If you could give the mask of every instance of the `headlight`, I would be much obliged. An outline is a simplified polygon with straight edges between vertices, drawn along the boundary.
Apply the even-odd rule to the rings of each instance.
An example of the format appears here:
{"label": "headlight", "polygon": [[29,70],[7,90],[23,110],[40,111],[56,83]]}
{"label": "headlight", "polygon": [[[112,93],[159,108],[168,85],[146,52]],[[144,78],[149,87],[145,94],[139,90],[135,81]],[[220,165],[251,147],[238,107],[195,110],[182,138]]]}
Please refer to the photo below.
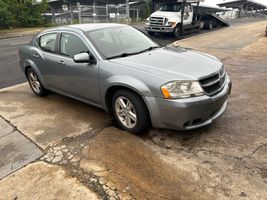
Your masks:
{"label": "headlight", "polygon": [[161,90],[163,94],[163,96],[167,99],[172,99],[187,98],[191,97],[200,96],[204,95],[204,92],[200,85],[198,81],[173,81],[171,82],[170,82],[161,86]]}
{"label": "headlight", "polygon": [[168,22],[167,25],[173,27],[176,25],[176,22]]}

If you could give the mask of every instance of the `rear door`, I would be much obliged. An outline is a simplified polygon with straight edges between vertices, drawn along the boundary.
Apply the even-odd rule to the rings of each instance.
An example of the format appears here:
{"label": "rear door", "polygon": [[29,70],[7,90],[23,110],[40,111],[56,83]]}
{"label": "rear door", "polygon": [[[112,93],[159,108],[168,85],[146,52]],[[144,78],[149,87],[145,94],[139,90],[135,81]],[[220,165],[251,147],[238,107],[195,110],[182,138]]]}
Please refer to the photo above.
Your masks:
{"label": "rear door", "polygon": [[50,32],[40,36],[36,41],[36,46],[32,48],[31,52],[33,61],[37,67],[41,74],[41,78],[45,83],[46,85],[50,85],[48,80],[52,78],[49,69],[55,67],[55,61],[58,57],[57,53],[57,49],[58,45],[57,46],[57,41],[59,34],[55,32]]}

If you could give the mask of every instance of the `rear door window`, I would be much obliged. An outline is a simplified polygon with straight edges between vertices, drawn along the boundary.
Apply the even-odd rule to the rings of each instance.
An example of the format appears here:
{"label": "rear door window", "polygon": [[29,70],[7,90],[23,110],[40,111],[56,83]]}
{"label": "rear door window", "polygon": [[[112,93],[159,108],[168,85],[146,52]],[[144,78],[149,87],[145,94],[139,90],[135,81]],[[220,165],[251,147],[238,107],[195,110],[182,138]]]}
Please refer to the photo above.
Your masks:
{"label": "rear door window", "polygon": [[52,34],[47,34],[40,37],[39,41],[39,45],[42,50],[54,53],[56,52],[56,42],[57,34],[55,33],[50,33]]}

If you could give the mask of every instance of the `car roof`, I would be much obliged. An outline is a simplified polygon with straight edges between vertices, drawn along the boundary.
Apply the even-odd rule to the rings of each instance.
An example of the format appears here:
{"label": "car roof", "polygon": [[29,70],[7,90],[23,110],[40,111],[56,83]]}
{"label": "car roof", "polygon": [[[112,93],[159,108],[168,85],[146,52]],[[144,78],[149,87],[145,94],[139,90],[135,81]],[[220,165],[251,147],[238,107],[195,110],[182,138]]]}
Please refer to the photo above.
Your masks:
{"label": "car roof", "polygon": [[79,29],[85,32],[89,31],[93,31],[95,30],[108,28],[117,27],[127,26],[127,25],[112,23],[89,23],[87,24],[82,24],[68,25],[67,27],[78,29]]}
{"label": "car roof", "polygon": [[128,26],[123,24],[109,23],[88,23],[86,24],[78,24],[62,26],[50,29],[43,32],[43,33],[53,31],[71,30],[74,31],[81,31],[85,32],[97,30],[108,28],[117,27],[121,27]]}

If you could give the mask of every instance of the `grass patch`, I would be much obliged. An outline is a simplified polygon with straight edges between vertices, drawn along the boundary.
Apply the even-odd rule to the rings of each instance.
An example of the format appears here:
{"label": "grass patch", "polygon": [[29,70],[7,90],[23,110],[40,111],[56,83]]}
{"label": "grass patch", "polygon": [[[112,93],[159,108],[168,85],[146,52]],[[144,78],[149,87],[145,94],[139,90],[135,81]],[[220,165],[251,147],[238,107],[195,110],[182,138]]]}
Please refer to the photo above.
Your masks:
{"label": "grass patch", "polygon": [[16,33],[29,32],[36,32],[41,31],[45,29],[44,27],[39,27],[37,28],[22,28],[6,29],[0,29],[0,33],[1,35],[10,34]]}

